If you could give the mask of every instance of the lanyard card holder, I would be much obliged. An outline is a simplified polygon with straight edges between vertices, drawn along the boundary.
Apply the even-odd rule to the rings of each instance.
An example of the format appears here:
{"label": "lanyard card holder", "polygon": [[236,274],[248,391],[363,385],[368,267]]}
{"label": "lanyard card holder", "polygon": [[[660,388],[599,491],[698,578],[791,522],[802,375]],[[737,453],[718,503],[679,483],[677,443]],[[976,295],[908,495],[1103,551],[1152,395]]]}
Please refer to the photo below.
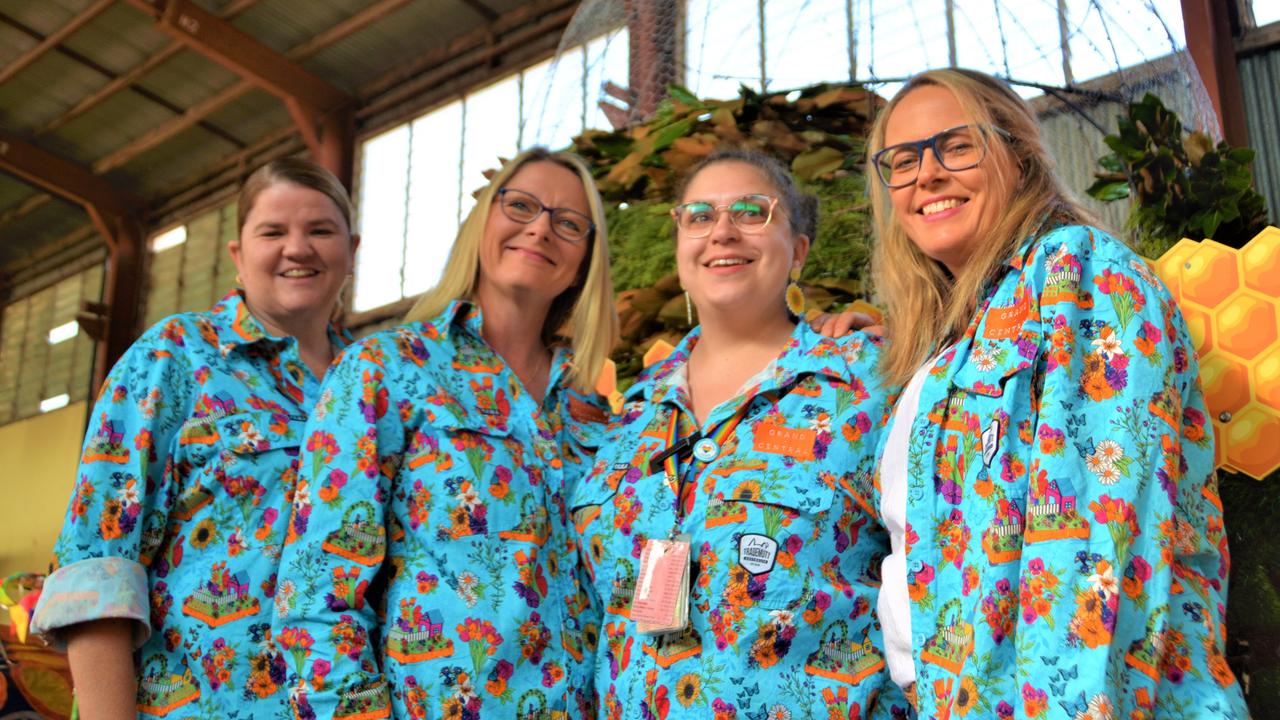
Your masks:
{"label": "lanyard card holder", "polygon": [[682,534],[670,539],[647,539],[641,552],[640,565],[630,611],[630,618],[637,623],[637,632],[647,635],[665,634],[682,630],[687,626],[690,585],[690,535]]}

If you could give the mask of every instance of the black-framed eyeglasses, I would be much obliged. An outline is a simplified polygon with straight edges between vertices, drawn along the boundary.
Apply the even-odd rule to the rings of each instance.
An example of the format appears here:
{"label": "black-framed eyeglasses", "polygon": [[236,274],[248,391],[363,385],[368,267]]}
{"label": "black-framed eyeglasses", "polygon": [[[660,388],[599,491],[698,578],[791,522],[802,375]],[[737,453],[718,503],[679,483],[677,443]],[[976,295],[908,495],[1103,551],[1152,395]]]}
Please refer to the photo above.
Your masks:
{"label": "black-framed eyeglasses", "polygon": [[989,134],[993,133],[1007,140],[1012,140],[1012,135],[1001,128],[991,125],[961,125],[944,130],[926,139],[893,145],[879,151],[871,158],[881,181],[886,187],[893,189],[907,186],[917,181],[925,150],[930,149],[942,167],[950,171],[958,171],[973,168],[983,161],[987,153]]}
{"label": "black-framed eyeglasses", "polygon": [[554,208],[546,206],[534,196],[526,192],[510,188],[500,188],[498,201],[501,210],[505,216],[514,221],[527,224],[536,220],[543,212],[547,212],[551,219],[551,229],[556,236],[568,242],[576,244],[582,243],[592,234],[596,227],[589,217],[580,212],[566,208]]}
{"label": "black-framed eyeglasses", "polygon": [[760,194],[752,194],[743,196],[727,204],[715,205],[706,201],[690,201],[674,207],[671,213],[680,231],[689,237],[700,238],[709,235],[717,222],[721,212],[727,211],[732,224],[744,232],[758,232],[768,224],[779,201],[778,198]]}

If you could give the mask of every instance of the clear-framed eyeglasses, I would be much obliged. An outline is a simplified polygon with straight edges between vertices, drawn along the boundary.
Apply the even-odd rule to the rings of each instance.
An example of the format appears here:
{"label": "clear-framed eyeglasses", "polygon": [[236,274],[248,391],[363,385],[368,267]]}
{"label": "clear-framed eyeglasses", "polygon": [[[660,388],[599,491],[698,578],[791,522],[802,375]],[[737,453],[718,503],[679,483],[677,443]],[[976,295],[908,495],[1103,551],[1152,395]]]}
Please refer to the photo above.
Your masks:
{"label": "clear-framed eyeglasses", "polygon": [[931,150],[941,166],[950,171],[960,171],[975,167],[985,159],[991,133],[1012,141],[1012,136],[1001,128],[991,125],[961,125],[944,130],[926,139],[892,145],[877,152],[872,159],[879,178],[886,187],[893,189],[904,187],[916,183],[926,148]]}
{"label": "clear-framed eyeglasses", "polygon": [[593,232],[596,226],[587,215],[571,209],[547,207],[533,195],[522,191],[510,188],[499,188],[498,193],[498,203],[503,214],[511,220],[525,224],[532,223],[544,212],[550,214],[552,231],[557,237],[574,244],[583,243]]}
{"label": "clear-framed eyeglasses", "polygon": [[706,201],[690,201],[674,207],[671,211],[672,216],[681,232],[692,238],[700,238],[709,235],[717,222],[721,212],[727,212],[732,224],[740,230],[750,233],[760,231],[768,225],[779,201],[778,198],[760,194],[752,194],[743,196],[727,204],[715,205]]}

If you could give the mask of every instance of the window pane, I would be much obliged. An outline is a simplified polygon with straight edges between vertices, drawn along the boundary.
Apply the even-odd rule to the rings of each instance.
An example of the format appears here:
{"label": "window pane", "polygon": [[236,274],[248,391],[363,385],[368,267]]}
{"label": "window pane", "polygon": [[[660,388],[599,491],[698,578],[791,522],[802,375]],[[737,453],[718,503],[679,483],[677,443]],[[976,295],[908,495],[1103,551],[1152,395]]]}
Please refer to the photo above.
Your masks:
{"label": "window pane", "polygon": [[581,48],[575,48],[556,58],[546,61],[524,71],[523,126],[521,137],[522,148],[540,145],[555,149],[566,148],[582,130],[583,96],[583,56]]}
{"label": "window pane", "polygon": [[463,141],[462,181],[461,179],[463,216],[475,205],[472,193],[486,183],[483,171],[500,167],[499,158],[511,158],[516,154],[520,111],[518,77],[513,75],[465,98],[465,129]]}
{"label": "window pane", "polygon": [[604,89],[606,82],[612,82],[616,85],[624,88],[629,86],[629,51],[628,34],[625,28],[596,39],[586,45],[587,78],[586,83],[586,128],[611,129],[611,125],[599,106],[599,102],[605,97]]}
{"label": "window pane", "polygon": [[801,87],[825,81],[847,81],[849,76],[847,43],[846,0],[809,0],[802,3],[780,2],[768,2],[765,7],[766,46],[769,89],[774,91]]}
{"label": "window pane", "polygon": [[737,96],[741,84],[760,90],[759,43],[759,18],[754,3],[734,3],[730,8],[715,0],[689,0],[686,5],[686,60],[685,85],[701,98],[731,99]]}
{"label": "window pane", "polygon": [[410,144],[410,126],[403,125],[370,140],[363,146],[361,171],[360,220],[361,246],[358,251],[353,306],[356,311],[367,310],[401,299],[401,272],[404,256],[406,217],[405,207],[408,184],[408,168]]}
{"label": "window pane", "polygon": [[432,287],[438,282],[458,229],[460,147],[458,141],[462,134],[462,102],[456,101],[413,122],[412,166],[409,178],[409,216],[404,265],[404,296],[418,294]]}

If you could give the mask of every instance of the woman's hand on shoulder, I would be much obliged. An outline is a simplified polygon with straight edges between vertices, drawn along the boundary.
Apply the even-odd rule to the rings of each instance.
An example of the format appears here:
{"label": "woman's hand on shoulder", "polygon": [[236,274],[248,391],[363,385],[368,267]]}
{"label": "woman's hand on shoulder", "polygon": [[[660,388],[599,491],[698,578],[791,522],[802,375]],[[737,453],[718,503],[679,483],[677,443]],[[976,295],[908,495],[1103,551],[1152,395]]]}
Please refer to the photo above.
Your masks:
{"label": "woman's hand on shoulder", "polygon": [[829,313],[819,313],[808,320],[811,329],[826,337],[840,338],[856,330],[861,330],[871,335],[883,336],[885,332],[885,326],[877,324],[869,314],[853,311],[845,311],[837,314]]}

